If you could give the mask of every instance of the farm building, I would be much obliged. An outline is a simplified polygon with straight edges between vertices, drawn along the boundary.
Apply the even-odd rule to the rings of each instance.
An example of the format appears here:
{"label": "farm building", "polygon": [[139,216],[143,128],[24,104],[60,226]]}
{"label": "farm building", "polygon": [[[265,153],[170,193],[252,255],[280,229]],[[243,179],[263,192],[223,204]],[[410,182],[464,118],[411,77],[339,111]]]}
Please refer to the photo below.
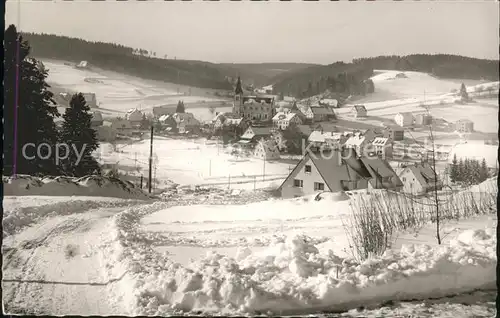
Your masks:
{"label": "farm building", "polygon": [[405,127],[412,126],[414,121],[414,118],[412,114],[408,112],[403,112],[405,113],[400,113],[396,114],[394,120],[398,126]]}
{"label": "farm building", "polygon": [[348,191],[364,189],[378,189],[383,188],[397,191],[401,189],[403,185],[390,165],[385,161],[377,157],[360,159],[351,148],[342,150],[334,150],[327,156],[321,156],[308,152],[296,166],[278,189],[283,198],[287,198],[298,197],[326,191],[333,192]]}
{"label": "farm building", "polygon": [[356,105],[352,107],[351,112],[351,113],[354,118],[363,118],[367,117],[367,110],[365,106],[363,105]]}
{"label": "farm building", "polygon": [[456,131],[463,133],[473,132],[474,130],[474,124],[471,120],[467,119],[461,119],[456,122]]}

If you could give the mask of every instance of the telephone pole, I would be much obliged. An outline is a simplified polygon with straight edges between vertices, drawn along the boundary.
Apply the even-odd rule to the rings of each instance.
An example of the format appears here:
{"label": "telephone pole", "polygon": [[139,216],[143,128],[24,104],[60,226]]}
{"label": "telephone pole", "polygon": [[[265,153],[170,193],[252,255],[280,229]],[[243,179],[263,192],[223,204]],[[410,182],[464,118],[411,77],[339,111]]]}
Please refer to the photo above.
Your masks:
{"label": "telephone pole", "polygon": [[150,143],[150,147],[149,166],[149,185],[148,189],[149,193],[151,193],[152,185],[152,170],[153,144],[153,126],[151,126],[151,132]]}

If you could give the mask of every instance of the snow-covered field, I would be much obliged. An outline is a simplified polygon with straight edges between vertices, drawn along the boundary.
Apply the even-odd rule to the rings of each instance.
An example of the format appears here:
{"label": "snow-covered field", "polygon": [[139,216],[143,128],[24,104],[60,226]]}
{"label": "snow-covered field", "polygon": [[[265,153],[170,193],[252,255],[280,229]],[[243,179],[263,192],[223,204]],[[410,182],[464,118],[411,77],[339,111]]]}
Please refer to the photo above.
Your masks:
{"label": "snow-covered field", "polygon": [[[222,145],[203,139],[188,139],[182,140],[165,138],[157,135],[154,140],[153,153],[153,163],[155,168],[156,179],[163,180],[170,180],[181,185],[211,185],[234,189],[244,189],[265,188],[271,185],[279,185],[285,178],[293,167],[288,164],[277,162],[267,162],[254,158],[238,158],[226,152]],[[103,143],[97,153],[103,163],[116,164],[132,167],[138,166],[143,175],[147,177],[150,140],[144,140],[136,143],[119,147],[121,152],[112,152],[109,145]]]}
{"label": "snow-covered field", "polygon": [[[211,101],[215,101],[219,100],[215,96],[211,97],[205,95],[201,96],[186,96],[183,94],[189,90],[184,87],[178,94],[176,85],[172,84],[149,80],[142,79],[112,72],[99,70],[98,71],[82,69],[77,69],[61,62],[53,61],[43,61],[48,70],[48,75],[47,83],[72,92],[95,93],[103,115],[108,116],[121,116],[130,109],[137,108],[146,111],[151,111],[154,106],[169,105],[175,105],[179,100],[183,100],[188,108],[190,102]],[[202,116],[206,117],[208,113],[208,109],[204,111],[197,109],[192,109],[193,112],[199,112],[198,117]]]}

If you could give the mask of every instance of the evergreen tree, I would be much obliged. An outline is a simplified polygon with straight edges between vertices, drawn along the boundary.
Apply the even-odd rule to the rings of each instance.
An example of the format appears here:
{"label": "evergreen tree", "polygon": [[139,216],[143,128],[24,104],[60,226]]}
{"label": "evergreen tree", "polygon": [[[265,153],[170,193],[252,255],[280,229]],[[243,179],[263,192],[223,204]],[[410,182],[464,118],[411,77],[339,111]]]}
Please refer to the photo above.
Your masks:
{"label": "evergreen tree", "polygon": [[464,83],[462,83],[460,89],[460,95],[462,100],[467,101],[469,100],[469,97],[465,86]]}
{"label": "evergreen tree", "polygon": [[464,162],[462,158],[460,158],[458,165],[458,173],[456,181],[460,182],[464,182],[465,181],[464,174],[465,170],[465,166]]}
{"label": "evergreen tree", "polygon": [[176,112],[177,113],[185,113],[185,107],[183,101],[179,101],[177,105]]}
{"label": "evergreen tree", "polygon": [[454,155],[450,169],[450,179],[451,183],[454,183],[458,181],[459,177],[459,169],[458,162],[456,154],[454,154]]}
{"label": "evergreen tree", "polygon": [[242,85],[241,80],[239,75],[236,83],[235,91],[235,95],[243,95]]}
{"label": "evergreen tree", "polygon": [[[54,154],[57,141],[57,131],[54,118],[60,116],[54,104],[53,95],[47,88],[51,87],[46,83],[47,71],[40,68],[37,60],[29,57],[31,49],[29,43],[20,36],[14,25],[10,25],[4,33],[4,137],[3,158],[4,162],[3,175],[10,175],[14,173],[14,149],[16,149],[16,174],[43,175],[57,175],[59,170],[56,164]],[[14,141],[16,116],[14,111],[17,105],[17,142]],[[19,61],[18,74],[16,68],[17,60]],[[34,148],[27,147],[30,143],[34,144]],[[36,152],[36,148],[40,149],[40,156]],[[23,156],[23,147],[26,151]]]}
{"label": "evergreen tree", "polygon": [[140,128],[143,129],[150,129],[150,122],[147,118],[145,113],[143,113],[142,118],[140,125]]}
{"label": "evergreen tree", "polygon": [[471,184],[476,184],[480,183],[481,175],[480,168],[480,164],[478,160],[472,160],[471,163],[471,170],[470,168],[471,174]]}
{"label": "evergreen tree", "polygon": [[483,157],[482,163],[481,161],[480,172],[480,182],[482,182],[488,179],[489,177],[489,172],[487,164],[485,159]]}
{"label": "evergreen tree", "polygon": [[[86,103],[83,94],[74,94],[71,100],[69,106],[66,110],[63,116],[64,120],[60,137],[61,141],[70,147],[70,152],[68,158],[63,161],[62,166],[64,172],[68,175],[79,177],[91,174],[100,174],[100,168],[95,158],[91,155],[99,146],[96,135],[96,131],[91,126],[92,113],[90,112],[90,108]],[[78,163],[78,156],[75,150],[81,155],[81,159]]]}

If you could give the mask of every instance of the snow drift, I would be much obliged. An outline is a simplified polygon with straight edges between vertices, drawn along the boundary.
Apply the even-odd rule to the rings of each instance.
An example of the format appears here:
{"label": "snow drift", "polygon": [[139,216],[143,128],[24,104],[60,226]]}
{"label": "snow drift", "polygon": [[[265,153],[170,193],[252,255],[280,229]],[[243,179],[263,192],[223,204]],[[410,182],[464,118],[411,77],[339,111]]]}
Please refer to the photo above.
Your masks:
{"label": "snow drift", "polygon": [[17,196],[30,195],[70,196],[89,196],[112,197],[132,199],[149,199],[147,194],[130,182],[115,178],[92,175],[79,178],[61,177],[50,177],[40,178],[27,175],[19,175],[16,177],[3,177],[4,195],[13,195]]}
{"label": "snow drift", "polygon": [[160,255],[153,250],[137,228],[137,224],[141,217],[163,207],[157,202],[146,209],[133,208],[115,216],[115,237],[123,248],[113,258],[128,268],[124,294],[135,295],[134,303],[128,303],[131,315],[170,315],[181,312],[195,312],[225,314],[253,314],[264,313],[277,315],[316,313],[320,311],[340,311],[372,303],[379,303],[389,300],[402,300],[438,297],[480,289],[494,288],[496,273],[496,236],[492,225],[482,230],[466,231],[448,244],[433,248],[426,245],[406,245],[398,252],[389,250],[379,257],[373,257],[360,263],[351,259],[338,257],[333,252],[321,253],[307,236],[299,235],[272,242],[264,252],[254,253],[248,248],[241,248],[234,258],[210,252],[202,259],[183,266],[168,259],[168,255]]}

